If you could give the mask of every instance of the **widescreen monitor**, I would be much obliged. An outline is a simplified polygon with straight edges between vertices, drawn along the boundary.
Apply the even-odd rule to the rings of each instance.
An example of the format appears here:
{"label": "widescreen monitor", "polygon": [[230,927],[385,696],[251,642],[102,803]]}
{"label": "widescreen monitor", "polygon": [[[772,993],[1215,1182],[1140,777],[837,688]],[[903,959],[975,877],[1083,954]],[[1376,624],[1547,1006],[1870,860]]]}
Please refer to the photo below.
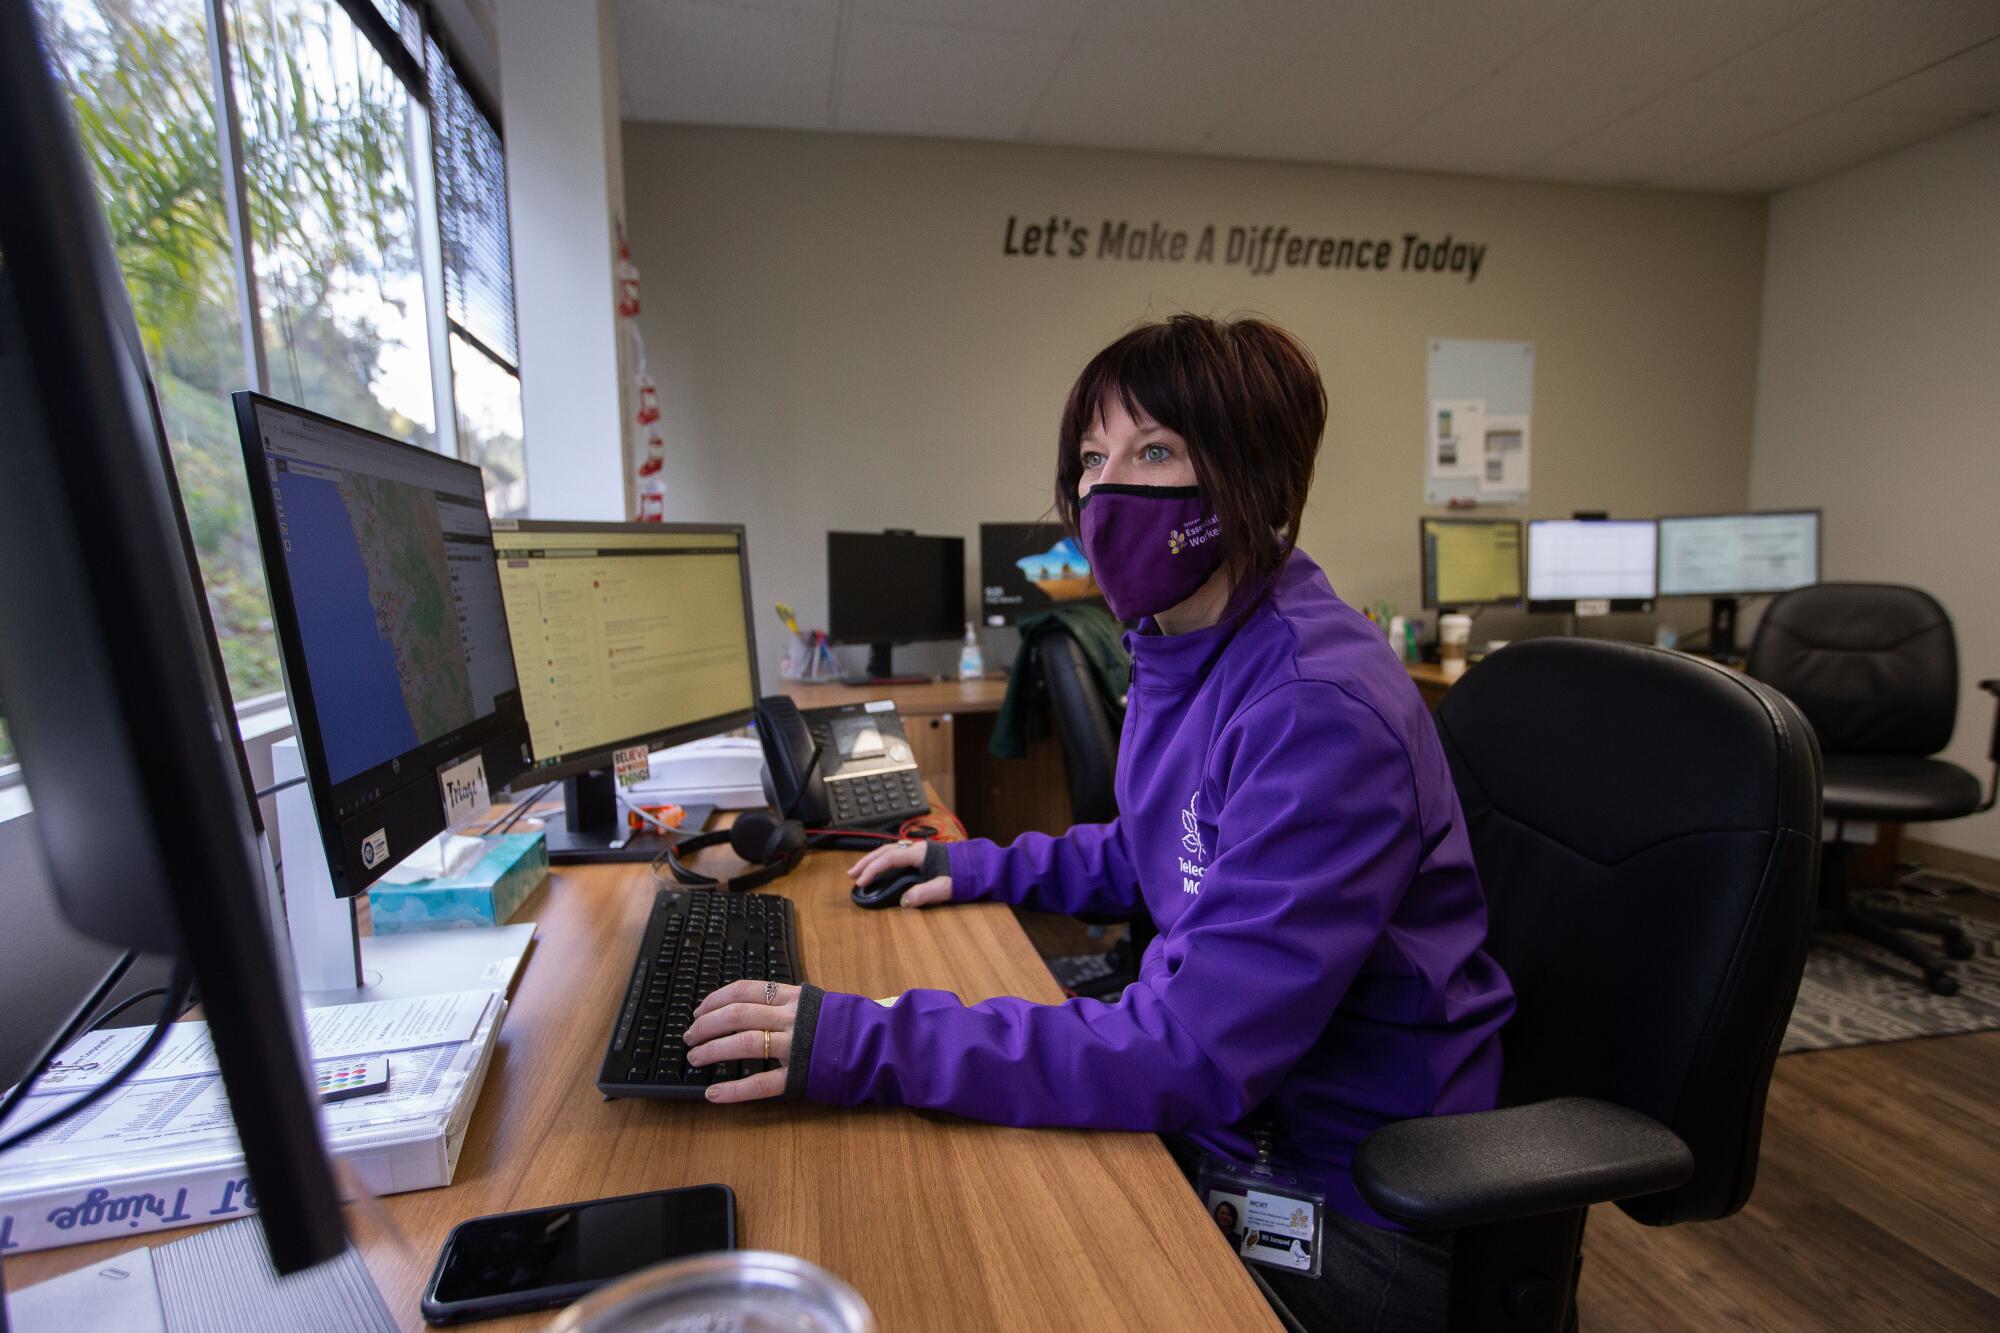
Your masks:
{"label": "widescreen monitor", "polygon": [[615,796],[613,761],[618,750],[657,749],[746,726],[756,698],[757,676],[747,545],[741,525],[573,522],[501,520],[493,528],[501,585],[534,755],[533,778],[568,778],[566,828],[548,830],[551,860],[652,859],[659,838],[631,836]]}
{"label": "widescreen monitor", "polygon": [[[0,693],[34,807],[33,824],[62,913],[82,933],[119,948],[171,956],[199,994],[274,1266],[286,1274],[339,1254],[346,1241],[307,1073],[297,994],[274,938],[228,691],[201,601],[201,587],[129,305],[65,103],[24,0],[0,0],[0,218],[0,402],[7,404],[7,441],[0,453]],[[30,1098],[35,1124],[48,1114]]]}
{"label": "widescreen monitor", "polygon": [[1016,624],[1023,616],[1062,605],[1105,605],[1079,544],[1054,523],[982,523],[979,528],[983,619],[989,627]]}
{"label": "widescreen monitor", "polygon": [[1656,594],[1656,526],[1654,520],[1532,520],[1528,526],[1528,596],[1531,610],[1578,610],[1578,603],[1605,604],[1607,610],[1640,610],[1649,607]]}
{"label": "widescreen monitor", "polygon": [[1659,521],[1659,592],[1661,596],[1733,597],[1780,592],[1820,581],[1820,513],[1817,509],[1792,511],[1663,517]]}
{"label": "widescreen monitor", "polygon": [[1520,605],[1523,597],[1521,522],[1514,519],[1450,518],[1427,517],[1420,519],[1420,564],[1423,606],[1430,609]]}
{"label": "widescreen monitor", "polygon": [[908,531],[893,530],[878,533],[828,532],[827,548],[829,636],[838,643],[871,645],[868,675],[879,680],[892,677],[890,651],[893,644],[959,638],[967,621],[964,584],[964,539],[950,536],[924,536]]}
{"label": "widescreen monitor", "polygon": [[336,893],[357,894],[447,826],[441,773],[477,756],[494,792],[529,766],[531,750],[478,467],[261,396],[241,391],[234,400],[288,693]]}

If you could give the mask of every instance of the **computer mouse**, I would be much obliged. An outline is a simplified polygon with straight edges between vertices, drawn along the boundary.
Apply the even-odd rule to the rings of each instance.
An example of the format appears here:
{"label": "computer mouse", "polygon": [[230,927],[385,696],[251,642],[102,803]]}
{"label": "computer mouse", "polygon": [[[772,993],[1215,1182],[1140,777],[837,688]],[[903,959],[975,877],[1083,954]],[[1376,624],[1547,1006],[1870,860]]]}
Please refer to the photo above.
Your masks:
{"label": "computer mouse", "polygon": [[866,885],[857,885],[851,892],[852,900],[861,907],[874,909],[896,906],[909,889],[929,878],[917,868],[880,874]]}

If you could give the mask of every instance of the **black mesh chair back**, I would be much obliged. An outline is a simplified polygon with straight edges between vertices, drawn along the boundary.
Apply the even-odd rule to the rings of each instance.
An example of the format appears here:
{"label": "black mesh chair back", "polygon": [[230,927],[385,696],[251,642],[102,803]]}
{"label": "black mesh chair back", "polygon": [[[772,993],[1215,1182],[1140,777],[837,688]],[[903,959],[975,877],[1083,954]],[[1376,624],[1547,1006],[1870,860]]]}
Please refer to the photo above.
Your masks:
{"label": "black mesh chair back", "polygon": [[1069,634],[1051,626],[1035,640],[1035,659],[1047,693],[1051,726],[1061,748],[1070,797],[1071,817],[1075,823],[1104,823],[1116,818],[1115,771],[1119,739],[1080,644]]}

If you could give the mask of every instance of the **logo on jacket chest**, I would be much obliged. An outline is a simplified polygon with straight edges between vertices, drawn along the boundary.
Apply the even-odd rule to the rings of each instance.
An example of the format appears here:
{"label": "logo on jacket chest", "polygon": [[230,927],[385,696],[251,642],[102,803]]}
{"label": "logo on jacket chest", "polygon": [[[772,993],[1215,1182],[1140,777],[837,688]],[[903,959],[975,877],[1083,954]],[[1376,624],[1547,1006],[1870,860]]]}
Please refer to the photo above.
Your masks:
{"label": "logo on jacket chest", "polygon": [[1200,890],[1200,882],[1205,873],[1206,849],[1200,831],[1198,812],[1199,788],[1191,794],[1188,804],[1181,812],[1183,835],[1181,840],[1182,854],[1179,858],[1182,888],[1185,893],[1196,896]]}

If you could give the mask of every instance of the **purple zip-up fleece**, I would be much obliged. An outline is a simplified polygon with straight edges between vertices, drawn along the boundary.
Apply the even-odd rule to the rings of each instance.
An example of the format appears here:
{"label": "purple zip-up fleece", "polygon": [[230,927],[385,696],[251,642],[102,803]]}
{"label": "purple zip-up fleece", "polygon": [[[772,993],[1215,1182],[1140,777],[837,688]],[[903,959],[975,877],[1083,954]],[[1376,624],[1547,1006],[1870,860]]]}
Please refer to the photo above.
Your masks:
{"label": "purple zip-up fleece", "polygon": [[1142,901],[1160,930],[1118,1003],[1078,998],[1056,1006],[1003,997],[968,1006],[946,991],[911,990],[889,1006],[848,994],[819,996],[803,1091],[814,1101],[935,1108],[1001,1124],[1183,1132],[1206,1149],[1243,1162],[1254,1156],[1250,1128],[1270,1116],[1277,1158],[1325,1176],[1330,1206],[1355,1219],[1388,1227],[1355,1193],[1349,1169],[1354,1147],[1376,1127],[1403,1118],[1491,1109],[1500,1077],[1499,1029],[1514,1009],[1510,983],[1484,950],[1486,910],[1447,763],[1417,690],[1375,626],[1336,597],[1319,567],[1295,551],[1266,597],[1210,628],[1182,635],[1128,634],[1134,671],[1116,775],[1120,819],[1051,836],[1026,833],[1005,849],[983,839],[949,846],[954,900],[996,900],[1061,913],[1121,913]]}

